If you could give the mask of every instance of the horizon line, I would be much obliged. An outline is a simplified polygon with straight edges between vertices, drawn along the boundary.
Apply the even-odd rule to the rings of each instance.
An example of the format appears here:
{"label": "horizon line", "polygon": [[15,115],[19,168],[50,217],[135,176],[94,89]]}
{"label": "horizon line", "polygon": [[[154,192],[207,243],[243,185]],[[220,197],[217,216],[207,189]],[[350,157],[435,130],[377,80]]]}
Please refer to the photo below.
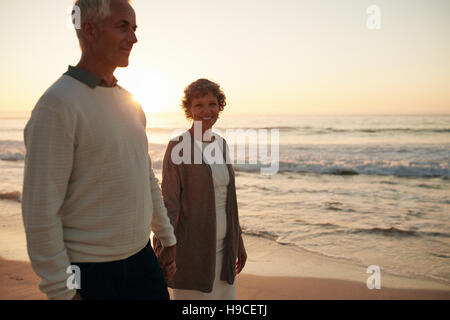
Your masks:
{"label": "horizon line", "polygon": [[[232,112],[227,114],[231,116],[341,116],[339,117],[348,116],[450,116],[450,113],[291,113],[287,112],[273,113],[238,113]],[[0,117],[0,118],[5,119],[16,119],[23,118],[25,114],[30,115],[33,110],[24,110],[8,111],[0,109],[0,114],[5,115],[12,115],[9,117]],[[159,112],[143,112],[147,115],[159,116],[179,114],[181,118],[185,115],[177,111],[173,111],[163,112],[157,111]]]}

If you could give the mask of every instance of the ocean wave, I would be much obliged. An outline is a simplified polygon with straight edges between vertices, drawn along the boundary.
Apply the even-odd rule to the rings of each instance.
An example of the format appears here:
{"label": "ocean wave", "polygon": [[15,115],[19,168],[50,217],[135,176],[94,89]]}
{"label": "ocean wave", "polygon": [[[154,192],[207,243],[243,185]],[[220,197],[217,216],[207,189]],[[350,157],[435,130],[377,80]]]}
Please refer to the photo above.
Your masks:
{"label": "ocean wave", "polygon": [[282,191],[278,188],[273,186],[253,185],[249,184],[243,184],[238,188],[243,189],[254,189],[262,191],[276,192],[280,192]]}
{"label": "ocean wave", "polygon": [[398,185],[398,183],[397,182],[389,181],[380,181],[380,184],[396,185]]}
{"label": "ocean wave", "polygon": [[[213,129],[218,131],[224,133],[228,130],[232,131],[263,130],[278,130],[281,132],[286,133],[300,131],[306,131],[314,129],[309,126],[300,127],[290,126],[268,126],[254,127],[244,126],[242,127],[226,127],[228,128],[221,127],[217,127]],[[157,128],[147,127],[145,131],[152,133],[163,133],[168,134],[187,130],[182,128]]]}
{"label": "ocean wave", "polygon": [[435,129],[427,128],[420,129],[408,128],[373,128],[351,129],[344,129],[329,127],[326,128],[318,129],[312,131],[311,133],[318,134],[342,133],[368,133],[372,134],[383,133],[409,133],[413,134],[442,133],[450,133],[450,128],[433,128]]}
{"label": "ocean wave", "polygon": [[24,160],[25,156],[25,148],[24,143],[23,141],[11,140],[0,140],[0,160],[7,161],[17,161]]}
{"label": "ocean wave", "polygon": [[224,128],[218,127],[217,129],[223,132],[227,130],[271,130],[275,129],[280,131],[281,132],[302,131],[308,130],[312,130],[314,128],[310,126],[269,126],[253,127],[249,126],[245,127],[246,126],[242,127],[235,127]]}
{"label": "ocean wave", "polygon": [[[300,237],[297,237],[295,241],[289,241],[283,240],[281,235],[268,231],[254,230],[243,228],[243,233],[249,235],[263,238],[275,241],[281,244],[289,244],[297,246],[300,246],[302,240],[310,240],[314,238],[318,238],[341,235],[355,234],[380,235],[388,237],[403,238],[410,238],[432,237],[449,238],[450,234],[446,233],[438,232],[423,231],[407,230],[393,227],[387,228],[381,228],[377,227],[365,229],[366,228],[357,228],[344,230],[339,226],[329,223],[325,223],[313,224],[305,222],[304,225],[317,226],[330,230],[306,234]],[[302,223],[300,220],[296,222]]]}
{"label": "ocean wave", "polygon": [[423,236],[440,237],[446,237],[446,238],[450,237],[450,234],[446,233],[436,232],[418,231],[412,230],[405,230],[393,227],[387,228],[380,228],[377,227],[373,228],[366,229],[362,228],[352,229],[348,233],[355,234],[363,233],[368,234],[375,234],[387,236],[404,237],[419,237]]}
{"label": "ocean wave", "polygon": [[339,202],[325,202],[324,205],[325,209],[334,211],[351,212],[355,212],[355,210],[350,208],[343,208],[341,207],[343,204]]}
{"label": "ocean wave", "polygon": [[[271,240],[281,245],[289,245],[311,253],[325,257],[349,262],[358,266],[365,268],[372,263],[370,260],[366,262],[365,258],[360,258],[338,250],[324,250],[324,246],[320,245],[320,242],[310,241],[303,242],[302,240],[309,240],[312,238],[331,236],[343,236],[349,232],[341,230],[326,231],[317,233],[311,235],[290,240],[280,235],[267,231],[246,230],[243,226],[243,233],[247,235],[254,236]],[[448,277],[437,274],[433,274],[429,272],[422,272],[414,270],[407,270],[403,267],[399,268],[394,265],[382,269],[384,274],[388,274],[396,276],[400,276],[412,279],[423,278],[441,282],[445,284],[450,284]],[[434,235],[447,237],[450,235],[441,233],[429,232],[417,232],[409,230],[403,230],[395,228],[374,228],[368,229],[352,230],[357,233],[366,232],[370,234],[377,233],[387,236],[396,236],[397,238],[406,237],[412,237],[423,234],[428,235]],[[450,257],[447,253],[439,252],[428,252],[429,255],[440,259],[444,262]],[[330,225],[326,223],[323,225]]]}
{"label": "ocean wave", "polygon": [[401,132],[422,133],[446,133],[450,132],[450,128],[433,128],[435,129],[427,128],[418,129],[412,128],[380,128],[350,129],[342,129],[326,128],[326,130],[333,132],[358,132],[367,133],[388,132]]}
{"label": "ocean wave", "polygon": [[22,128],[0,128],[0,132],[23,132],[24,129]]}
{"label": "ocean wave", "polygon": [[252,230],[244,228],[242,228],[242,232],[247,235],[249,235],[263,238],[275,241],[279,238],[279,235],[271,232],[259,230]]}
{"label": "ocean wave", "polygon": [[422,188],[431,189],[441,189],[441,186],[439,185],[434,185],[422,184],[418,184],[417,186]]}
{"label": "ocean wave", "polygon": [[21,192],[17,191],[13,191],[11,192],[0,192],[0,200],[9,200],[18,201],[20,202],[22,197]]}
{"label": "ocean wave", "polygon": [[450,255],[437,253],[430,252],[429,254],[436,257],[448,259],[450,258]]}
{"label": "ocean wave", "polygon": [[281,239],[279,235],[269,232],[265,231],[261,231],[249,230],[244,227],[241,231],[246,235],[257,237],[265,239],[271,240],[281,245],[284,245],[296,247],[307,252],[330,258],[342,260],[356,262],[358,262],[353,259],[343,255],[333,254],[326,253],[320,250],[313,249],[309,246],[304,246],[297,241],[290,241],[285,239]]}
{"label": "ocean wave", "polygon": [[[446,133],[450,133],[450,128],[403,128],[395,127],[391,128],[387,127],[381,128],[357,128],[359,129],[330,127],[298,126],[243,126],[241,127],[217,127],[216,129],[222,132],[229,130],[278,130],[285,133],[296,132],[303,134],[319,134],[348,133],[352,134],[357,133],[369,134],[388,133],[393,133],[425,134]],[[180,128],[161,128],[147,127],[146,130],[155,133],[169,133],[180,130]]]}
{"label": "ocean wave", "polygon": [[[328,164],[309,164],[290,162],[286,162],[280,161],[278,165],[278,173],[289,172],[302,173],[325,174],[345,176],[360,175],[370,175],[393,176],[400,177],[435,178],[442,178],[446,180],[450,178],[450,169],[437,167],[413,166],[397,165],[393,165],[389,163],[385,165],[377,164],[371,164],[357,165],[353,167],[347,166]],[[236,171],[247,172],[261,172],[261,168],[268,168],[268,165],[259,163],[257,164],[235,164],[234,167]]]}
{"label": "ocean wave", "polygon": [[24,160],[25,156],[25,154],[21,152],[3,152],[1,153],[0,154],[0,160],[7,161],[20,161]]}
{"label": "ocean wave", "polygon": [[341,228],[341,226],[331,223],[311,223],[304,220],[298,219],[297,219],[294,221],[305,225],[311,226],[315,226],[322,227],[328,229],[334,229]]}
{"label": "ocean wave", "polygon": [[[278,130],[285,133],[292,132],[296,132],[304,134],[321,134],[344,133],[351,133],[349,134],[358,133],[370,134],[385,133],[404,133],[417,134],[450,133],[450,128],[401,128],[395,127],[391,128],[387,127],[381,128],[360,128],[356,129],[346,128],[302,126],[263,126],[259,127],[255,126],[244,126],[242,127],[216,128],[221,131],[230,130]],[[147,128],[147,130],[156,132],[161,131],[167,132],[177,130],[174,128]]]}
{"label": "ocean wave", "polygon": [[407,213],[406,214],[407,216],[420,217],[424,216],[426,214],[423,212],[418,210],[414,210],[408,209]]}

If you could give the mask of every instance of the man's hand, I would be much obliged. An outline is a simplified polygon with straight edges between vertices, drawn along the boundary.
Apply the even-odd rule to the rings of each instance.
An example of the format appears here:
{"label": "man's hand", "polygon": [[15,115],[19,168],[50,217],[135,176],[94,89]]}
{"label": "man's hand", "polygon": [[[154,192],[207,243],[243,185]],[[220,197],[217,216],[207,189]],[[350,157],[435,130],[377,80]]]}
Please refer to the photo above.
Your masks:
{"label": "man's hand", "polygon": [[166,281],[168,281],[172,280],[176,272],[176,245],[169,247],[163,247],[160,251],[157,257],[164,274]]}

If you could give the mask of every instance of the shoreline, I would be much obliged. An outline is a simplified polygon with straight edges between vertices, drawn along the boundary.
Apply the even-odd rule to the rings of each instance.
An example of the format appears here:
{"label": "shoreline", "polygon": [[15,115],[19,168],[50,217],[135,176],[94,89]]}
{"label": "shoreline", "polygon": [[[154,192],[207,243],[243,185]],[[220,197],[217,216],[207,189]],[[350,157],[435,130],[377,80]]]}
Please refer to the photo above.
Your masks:
{"label": "shoreline", "polygon": [[318,278],[288,277],[270,277],[247,274],[238,276],[237,289],[237,300],[450,300],[450,291],[438,290],[412,289],[401,289],[382,287],[378,289],[369,290],[364,283],[346,280]]}
{"label": "shoreline", "polygon": [[[358,266],[348,262],[323,256],[292,246],[278,244],[272,240],[243,234],[248,257],[246,265],[241,274],[237,276],[237,300],[264,300],[331,299],[335,300],[372,299],[441,299],[450,300],[450,286],[432,280],[408,278],[381,273],[381,289],[368,290],[366,282],[370,274],[366,273],[366,267]],[[26,239],[22,220],[20,203],[13,201],[2,201],[0,203],[0,214],[2,222],[0,228],[0,300],[47,299],[38,289],[38,278],[32,269],[29,260],[26,247]]]}
{"label": "shoreline", "polygon": [[[402,289],[382,288],[378,290],[369,290],[361,283],[345,280],[313,278],[261,276],[246,274],[242,274],[237,276],[237,300],[417,300],[450,300],[450,291],[414,289]],[[46,296],[38,290],[38,277],[33,271],[29,262],[21,261],[15,261],[0,259],[0,300],[47,300]]]}
{"label": "shoreline", "polygon": [[[248,255],[248,259],[245,267],[242,273],[260,276],[325,279],[336,280],[342,280],[360,283],[366,287],[367,279],[372,275],[367,272],[367,266],[359,265],[351,261],[343,259],[329,257],[316,253],[291,245],[282,245],[273,240],[251,235],[244,235],[244,241]],[[418,277],[414,278],[387,273],[381,269],[381,288],[385,287],[395,289],[434,290],[441,290],[450,292],[450,286],[437,280]],[[252,252],[252,257],[248,252]]]}

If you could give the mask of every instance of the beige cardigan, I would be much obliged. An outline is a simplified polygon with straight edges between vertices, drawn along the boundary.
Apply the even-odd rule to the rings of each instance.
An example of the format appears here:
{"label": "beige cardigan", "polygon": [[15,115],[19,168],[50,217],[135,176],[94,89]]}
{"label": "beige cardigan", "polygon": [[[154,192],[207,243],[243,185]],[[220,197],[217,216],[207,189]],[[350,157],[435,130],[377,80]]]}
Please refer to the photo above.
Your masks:
{"label": "beige cardigan", "polygon": [[[170,288],[196,290],[207,292],[211,292],[215,276],[216,246],[216,211],[214,188],[211,167],[202,160],[202,164],[194,164],[194,138],[190,140],[191,148],[191,164],[174,164],[171,158],[172,150],[180,141],[169,141],[163,162],[162,187],[163,199],[171,222],[174,226],[177,240],[177,250],[176,261],[177,271],[172,281],[167,282]],[[231,284],[234,282],[238,246],[241,229],[239,223],[234,171],[231,164],[227,164],[230,177],[228,188],[226,205],[227,223],[227,230],[225,240],[225,248],[221,274],[221,279]],[[228,147],[225,140],[223,140],[224,160]],[[161,245],[156,238],[155,251],[159,250]],[[181,136],[189,139],[191,135],[186,133]]]}

